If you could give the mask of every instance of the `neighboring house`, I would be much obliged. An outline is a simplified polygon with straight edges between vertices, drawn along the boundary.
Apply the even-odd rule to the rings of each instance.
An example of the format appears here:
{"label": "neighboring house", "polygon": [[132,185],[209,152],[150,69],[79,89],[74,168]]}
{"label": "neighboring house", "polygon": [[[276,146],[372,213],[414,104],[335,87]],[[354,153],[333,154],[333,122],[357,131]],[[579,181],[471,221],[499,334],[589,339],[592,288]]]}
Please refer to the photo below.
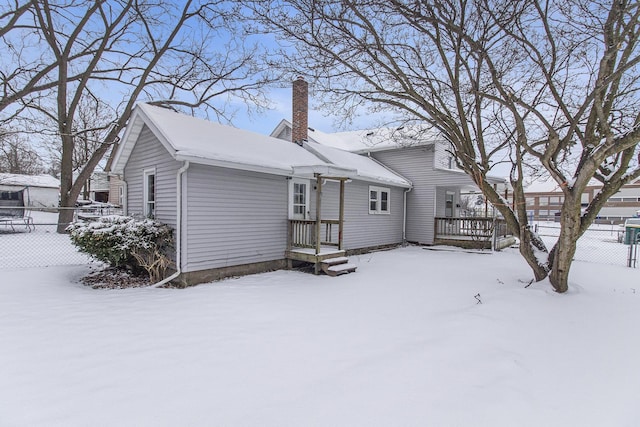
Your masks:
{"label": "neighboring house", "polygon": [[91,176],[89,183],[89,199],[99,202],[105,203],[109,202],[110,185],[109,180],[109,175],[105,172],[94,172]]}
{"label": "neighboring house", "polygon": [[119,176],[115,174],[108,173],[109,192],[108,195],[108,202],[115,206],[122,207],[124,203],[124,184],[121,180]]}
{"label": "neighboring house", "polygon": [[331,266],[332,263],[343,262],[345,253],[399,244],[403,242],[404,196],[411,187],[410,181],[369,158],[311,142],[297,144],[176,113],[170,110],[141,103],[135,109],[111,165],[111,174],[122,180],[124,212],[128,214],[152,217],[175,228],[176,272],[171,278],[185,284],[204,282],[226,276],[263,271],[290,266],[293,261],[314,262],[317,273],[321,268],[332,274],[355,269],[352,265]]}
{"label": "neighboring house", "polygon": [[[552,179],[545,179],[539,179],[531,183],[525,188],[526,208],[529,216],[535,220],[542,221],[550,221],[559,220],[559,216],[564,197],[559,185]],[[620,191],[609,198],[599,213],[596,222],[609,224],[622,223],[628,218],[637,216],[640,209],[640,178],[622,187]],[[583,208],[587,206],[601,189],[602,185],[597,180],[591,180],[581,197]]]}
{"label": "neighboring house", "polygon": [[[348,151],[372,159],[408,179],[412,184],[412,189],[406,194],[406,212],[405,239],[409,242],[428,245],[444,243],[462,244],[466,241],[466,246],[491,246],[491,240],[481,238],[492,234],[493,218],[471,218],[464,216],[461,207],[461,195],[480,191],[468,175],[456,167],[453,156],[447,151],[448,145],[439,134],[428,128],[413,127],[394,129],[384,128],[369,130],[332,133],[326,133],[308,127],[308,133],[302,137],[315,147],[329,147]],[[282,120],[270,135],[287,141],[296,140],[293,124],[286,120]],[[498,177],[490,177],[491,181],[499,192],[509,199],[506,180]],[[510,239],[502,244],[512,244]],[[294,86],[294,105],[296,100]]]}
{"label": "neighboring house", "polygon": [[5,191],[19,191],[25,189],[25,206],[39,208],[57,207],[59,204],[59,180],[49,175],[28,175],[0,173],[0,192]]}
{"label": "neighboring house", "polygon": [[[110,192],[109,182],[110,178],[107,172],[93,172],[87,180],[86,180],[78,197],[79,200],[90,200],[102,203],[107,203],[109,200],[109,190]],[[74,183],[78,178],[79,172],[74,172],[74,177],[73,175]]]}

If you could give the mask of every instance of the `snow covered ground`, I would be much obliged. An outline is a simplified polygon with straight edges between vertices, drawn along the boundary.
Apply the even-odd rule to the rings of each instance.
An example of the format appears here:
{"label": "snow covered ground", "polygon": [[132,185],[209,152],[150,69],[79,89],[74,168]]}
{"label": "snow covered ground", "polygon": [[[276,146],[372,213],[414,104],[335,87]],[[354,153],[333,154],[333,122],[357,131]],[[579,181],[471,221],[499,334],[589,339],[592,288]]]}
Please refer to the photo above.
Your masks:
{"label": "snow covered ground", "polygon": [[568,295],[555,295],[547,281],[525,288],[531,273],[514,249],[488,254],[436,251],[410,247],[350,258],[358,267],[357,273],[335,278],[283,271],[227,280],[183,290],[165,289],[93,290],[77,282],[89,269],[88,265],[0,270],[0,426],[637,426],[640,422],[640,339],[640,286],[637,269],[575,261]]}
{"label": "snow covered ground", "polygon": [[[57,213],[32,210],[27,213],[32,218],[35,229],[28,233],[25,225],[19,220],[14,223],[14,229],[18,232],[12,232],[10,225],[4,224],[0,225],[0,269],[16,267],[44,267],[58,265],[64,265],[81,264],[90,262],[90,257],[77,251],[76,247],[71,244],[68,235],[57,233]],[[0,270],[0,277],[2,277],[2,270]]]}

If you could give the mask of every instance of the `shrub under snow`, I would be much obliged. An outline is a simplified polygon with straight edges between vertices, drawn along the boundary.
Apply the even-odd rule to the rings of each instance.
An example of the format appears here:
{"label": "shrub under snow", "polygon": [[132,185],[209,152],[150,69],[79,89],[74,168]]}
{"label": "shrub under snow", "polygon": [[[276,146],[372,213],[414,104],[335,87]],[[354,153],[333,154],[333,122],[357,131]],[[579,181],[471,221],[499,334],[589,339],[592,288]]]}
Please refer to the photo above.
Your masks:
{"label": "shrub under snow", "polygon": [[168,226],[149,219],[138,220],[132,217],[113,215],[102,217],[95,221],[87,223],[77,222],[70,225],[67,229],[70,233],[71,240],[81,251],[116,268],[127,268],[136,273],[146,270],[151,277],[152,281],[159,280],[170,263],[165,253],[172,243],[172,229]]}

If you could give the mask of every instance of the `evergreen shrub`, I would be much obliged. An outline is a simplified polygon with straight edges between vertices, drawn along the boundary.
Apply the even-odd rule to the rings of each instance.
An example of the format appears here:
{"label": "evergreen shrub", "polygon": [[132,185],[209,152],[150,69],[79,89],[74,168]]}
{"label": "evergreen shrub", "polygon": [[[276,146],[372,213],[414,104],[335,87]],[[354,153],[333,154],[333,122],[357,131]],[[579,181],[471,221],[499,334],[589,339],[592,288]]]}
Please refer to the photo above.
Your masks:
{"label": "evergreen shrub", "polygon": [[[157,280],[163,276],[166,269],[170,263],[166,255],[173,242],[173,231],[169,226],[150,219],[141,220],[126,216],[112,215],[103,217],[91,222],[76,222],[67,227],[73,244],[78,247],[80,251],[89,254],[94,258],[118,269],[127,269],[136,274],[146,271],[150,275],[152,280]],[[151,271],[148,260],[162,258],[163,272]]]}

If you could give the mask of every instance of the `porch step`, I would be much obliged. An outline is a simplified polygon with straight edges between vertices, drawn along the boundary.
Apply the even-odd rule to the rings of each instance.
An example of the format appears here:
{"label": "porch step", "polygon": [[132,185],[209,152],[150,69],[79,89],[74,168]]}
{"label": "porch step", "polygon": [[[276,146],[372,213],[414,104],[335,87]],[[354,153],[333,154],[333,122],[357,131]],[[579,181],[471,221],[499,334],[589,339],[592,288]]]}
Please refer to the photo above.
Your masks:
{"label": "porch step", "polygon": [[344,264],[348,262],[348,258],[346,257],[336,257],[334,258],[329,258],[322,261],[323,266],[324,265],[333,266],[335,265]]}
{"label": "porch step", "polygon": [[325,260],[322,264],[322,270],[328,275],[333,277],[354,272],[357,270],[357,265],[348,263],[348,259],[345,257],[341,257],[339,258],[334,258],[329,260]]}

